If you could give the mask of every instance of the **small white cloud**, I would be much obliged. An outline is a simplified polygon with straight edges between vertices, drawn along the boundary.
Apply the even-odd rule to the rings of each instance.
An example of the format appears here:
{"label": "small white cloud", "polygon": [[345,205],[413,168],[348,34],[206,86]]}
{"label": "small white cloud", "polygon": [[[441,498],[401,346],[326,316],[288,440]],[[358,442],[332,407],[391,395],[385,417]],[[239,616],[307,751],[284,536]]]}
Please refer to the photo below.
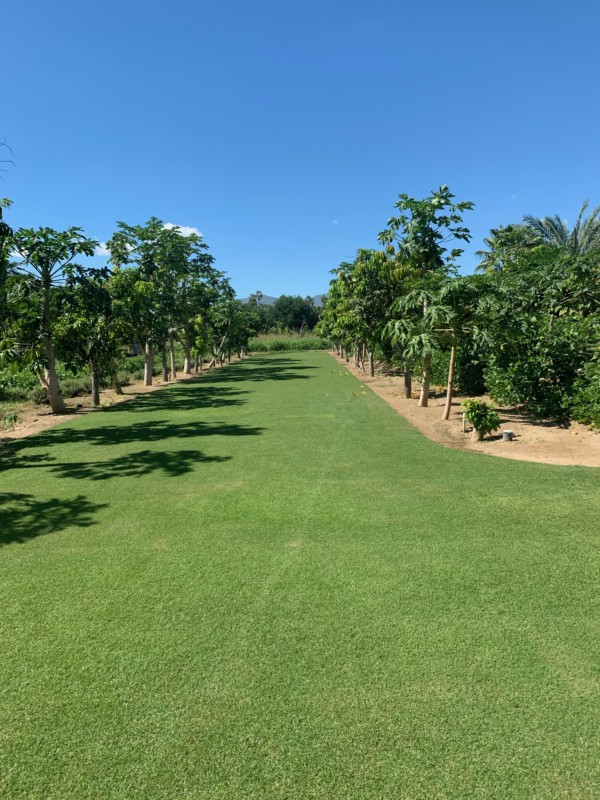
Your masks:
{"label": "small white cloud", "polygon": [[513,194],[510,194],[510,199],[514,200],[518,200],[517,195]]}
{"label": "small white cloud", "polygon": [[110,253],[106,246],[106,242],[100,242],[95,248],[94,253],[96,256],[100,256],[105,257],[110,256]]}
{"label": "small white cloud", "polygon": [[191,226],[178,225],[169,222],[164,225],[164,229],[170,229],[179,228],[181,234],[185,236],[189,236],[194,234],[198,236],[202,237],[203,235],[201,231],[195,227]]}
{"label": "small white cloud", "polygon": [[332,219],[331,222],[332,225],[337,225],[339,224],[339,220],[336,218],[337,219]]}

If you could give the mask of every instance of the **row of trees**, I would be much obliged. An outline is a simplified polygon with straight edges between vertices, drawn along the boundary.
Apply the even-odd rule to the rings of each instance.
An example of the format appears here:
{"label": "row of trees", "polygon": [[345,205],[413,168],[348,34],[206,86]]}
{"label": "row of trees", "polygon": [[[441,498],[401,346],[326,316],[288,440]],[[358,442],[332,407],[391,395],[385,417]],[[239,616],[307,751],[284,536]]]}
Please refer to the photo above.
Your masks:
{"label": "row of trees", "polygon": [[413,368],[420,369],[420,407],[428,404],[433,365],[445,364],[447,389],[443,419],[449,416],[456,381],[464,393],[480,394],[487,390],[498,403],[523,404],[535,415],[560,418],[571,417],[600,425],[600,206],[587,215],[585,203],[572,230],[556,216],[542,219],[528,216],[520,223],[491,230],[474,275],[460,276],[457,262],[471,236],[462,219],[474,206],[471,202],[457,202],[446,185],[421,200],[401,194],[385,230],[379,234],[380,249],[359,249],[353,262],[341,264],[335,271],[318,330],[330,338],[340,353],[353,354],[357,364],[368,361],[373,375],[375,355],[403,368],[405,396],[411,397]]}
{"label": "row of trees", "polygon": [[[186,234],[154,217],[141,226],[120,222],[106,247],[110,255],[108,267],[100,269],[84,266],[79,261],[93,254],[99,243],[87,237],[79,227],[58,231],[48,228],[14,230],[0,217],[0,354],[2,361],[20,369],[27,367],[36,372],[54,414],[66,411],[57,371],[57,358],[72,372],[90,368],[93,404],[98,405],[101,379],[110,376],[116,391],[120,392],[115,361],[124,352],[140,346],[144,353],[144,384],[152,385],[155,356],[161,353],[163,379],[176,376],[175,343],[180,342],[184,355],[183,371],[190,374],[194,360],[196,370],[204,352],[222,360],[225,351],[244,349],[253,330],[248,308],[238,301],[225,275],[214,267],[214,260],[201,236]],[[11,204],[5,199],[0,205],[5,212]]]}
{"label": "row of trees", "polygon": [[271,333],[312,331],[319,319],[319,310],[316,306],[313,298],[287,295],[282,295],[270,303],[264,303],[264,297],[262,292],[258,291],[249,296],[248,304],[252,311],[255,327],[258,333],[264,334]]}

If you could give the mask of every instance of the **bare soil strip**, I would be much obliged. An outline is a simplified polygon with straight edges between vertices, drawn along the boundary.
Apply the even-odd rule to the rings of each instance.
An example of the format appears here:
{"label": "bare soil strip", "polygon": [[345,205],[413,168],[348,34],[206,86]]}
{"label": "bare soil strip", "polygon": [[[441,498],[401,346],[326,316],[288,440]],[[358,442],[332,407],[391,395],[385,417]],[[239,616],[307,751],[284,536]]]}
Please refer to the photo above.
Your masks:
{"label": "bare soil strip", "polygon": [[[0,445],[5,441],[23,438],[37,433],[41,431],[73,419],[84,414],[100,411],[105,408],[189,379],[200,377],[222,367],[205,367],[202,372],[189,374],[179,373],[176,379],[165,382],[155,377],[152,386],[145,386],[143,382],[135,382],[123,387],[123,394],[119,395],[111,388],[102,390],[100,394],[101,407],[92,407],[90,395],[66,399],[66,403],[69,410],[67,414],[53,415],[48,405],[33,405],[29,403],[15,404],[11,411],[15,411],[19,416],[19,421],[13,429],[0,432]],[[232,363],[238,359],[232,356]]]}
{"label": "bare soil strip", "polygon": [[[470,442],[470,427],[464,433],[461,403],[467,396],[455,396],[449,420],[444,422],[441,417],[446,397],[441,394],[430,397],[428,408],[418,408],[416,399],[407,400],[403,396],[402,377],[384,374],[371,378],[360,369],[338,357],[332,356],[345,368],[360,379],[362,383],[383,399],[422,433],[430,439],[444,446],[483,453],[506,458],[559,465],[600,467],[600,432],[575,422],[563,426],[547,421],[535,421],[518,408],[497,407],[501,420],[501,429],[481,442]],[[505,442],[502,438],[502,430],[512,430],[513,442]]]}

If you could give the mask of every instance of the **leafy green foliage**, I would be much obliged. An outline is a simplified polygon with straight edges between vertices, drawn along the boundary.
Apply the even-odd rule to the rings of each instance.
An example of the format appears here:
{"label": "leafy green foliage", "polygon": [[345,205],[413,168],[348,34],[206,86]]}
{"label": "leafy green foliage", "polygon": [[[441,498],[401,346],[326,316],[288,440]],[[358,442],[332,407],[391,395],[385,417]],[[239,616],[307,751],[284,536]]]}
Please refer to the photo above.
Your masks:
{"label": "leafy green foliage", "polygon": [[462,248],[448,247],[448,243],[455,241],[470,241],[471,237],[470,230],[463,225],[462,218],[464,212],[474,208],[474,204],[469,201],[454,203],[454,196],[445,184],[424,199],[417,199],[402,193],[394,206],[401,213],[388,219],[388,228],[381,232],[378,238],[389,254],[400,256],[404,261],[413,267],[420,276],[449,269],[463,252]]}
{"label": "leafy green foliage", "polygon": [[496,430],[500,427],[500,418],[497,412],[486,402],[474,399],[467,399],[461,403],[465,409],[467,421],[473,425],[480,437],[483,437]]}
{"label": "leafy green foliage", "polygon": [[587,364],[583,374],[575,382],[572,395],[568,403],[568,410],[575,420],[600,428],[600,358],[594,360]]}
{"label": "leafy green foliage", "polygon": [[16,412],[8,412],[3,416],[2,421],[2,428],[5,430],[11,430],[15,428],[17,424],[22,420],[21,416]]}
{"label": "leafy green foliage", "polygon": [[312,335],[284,334],[263,334],[250,339],[248,346],[250,352],[255,353],[270,352],[322,350],[329,348],[329,343],[327,339],[317,336]]}
{"label": "leafy green foliage", "polygon": [[12,229],[3,218],[4,209],[11,208],[12,202],[7,198],[0,198],[0,334],[1,334],[4,321],[6,306],[6,286],[8,274],[10,255],[12,244],[13,233]]}
{"label": "leafy green foliage", "polygon": [[499,402],[507,404],[523,404],[536,416],[563,418],[569,414],[570,399],[575,385],[590,359],[594,344],[600,337],[600,264],[596,256],[572,257],[548,248],[536,248],[521,252],[517,259],[499,271],[486,277],[487,283],[478,311],[478,326],[485,334],[486,361],[485,378],[490,394]]}
{"label": "leafy green foliage", "polygon": [[253,323],[256,333],[263,334],[270,333],[299,332],[305,330],[313,330],[319,319],[319,311],[316,307],[312,298],[298,296],[282,295],[276,299],[274,303],[268,304],[262,304],[262,292],[256,292],[250,296],[248,306],[253,315]]}
{"label": "leafy green foliage", "polygon": [[558,216],[539,218],[529,214],[524,217],[524,222],[534,234],[544,244],[557,249],[564,254],[572,256],[579,256],[591,253],[600,253],[600,206],[596,207],[588,217],[584,217],[590,201],[584,201],[573,229],[569,230],[567,223]]}

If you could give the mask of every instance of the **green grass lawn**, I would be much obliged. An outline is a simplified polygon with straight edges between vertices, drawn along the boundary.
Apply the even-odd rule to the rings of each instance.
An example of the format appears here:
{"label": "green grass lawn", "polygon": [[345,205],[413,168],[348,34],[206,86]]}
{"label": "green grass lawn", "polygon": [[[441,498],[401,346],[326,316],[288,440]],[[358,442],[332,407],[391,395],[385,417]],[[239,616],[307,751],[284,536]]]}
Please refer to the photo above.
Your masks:
{"label": "green grass lawn", "polygon": [[34,800],[317,798],[491,798],[600,798],[598,611],[600,471],[519,462],[445,449],[425,439],[324,352],[253,357],[212,374],[82,418],[4,447],[0,461],[0,797]]}

